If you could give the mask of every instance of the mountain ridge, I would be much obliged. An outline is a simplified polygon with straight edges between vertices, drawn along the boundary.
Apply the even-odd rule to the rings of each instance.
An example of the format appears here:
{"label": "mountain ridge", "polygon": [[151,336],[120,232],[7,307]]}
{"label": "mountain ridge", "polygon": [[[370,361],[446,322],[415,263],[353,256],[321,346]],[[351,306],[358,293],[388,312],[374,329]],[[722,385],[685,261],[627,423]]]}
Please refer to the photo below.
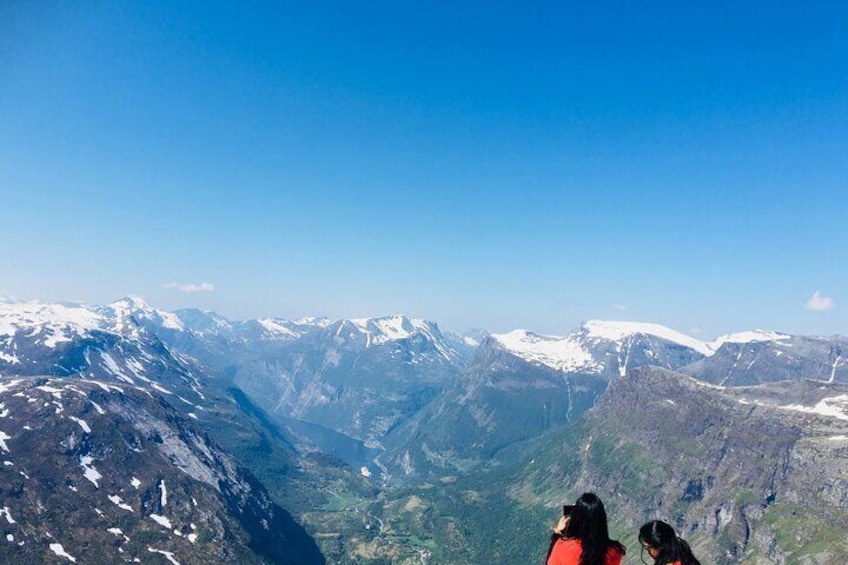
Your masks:
{"label": "mountain ridge", "polygon": [[[79,387],[122,387],[171,404],[180,418],[210,430],[225,448],[255,469],[279,501],[296,501],[295,512],[331,559],[345,564],[375,558],[399,563],[404,555],[418,563],[431,553],[438,562],[524,561],[529,547],[505,530],[494,555],[468,531],[484,511],[475,500],[485,499],[515,527],[519,516],[540,517],[553,499],[574,497],[571,488],[618,492],[609,508],[621,511],[627,529],[651,511],[671,521],[717,563],[800,563],[782,540],[804,498],[818,495],[804,484],[826,479],[822,512],[803,527],[803,555],[814,555],[817,542],[832,539],[825,518],[847,499],[837,475],[848,410],[848,339],[796,336],[761,330],[724,335],[713,342],[701,342],[653,323],[586,321],[565,336],[548,336],[524,330],[503,334],[442,332],[436,323],[398,315],[348,320],[262,318],[239,323],[195,308],[166,313],[132,297],[104,305],[0,303],[0,385],[18,374],[77,382]],[[88,415],[66,412],[52,415],[67,429],[84,429]],[[16,448],[3,422],[0,406],[0,440]],[[827,462],[823,471],[803,463],[807,459]],[[80,548],[65,543],[62,549],[72,555]],[[574,441],[574,453],[558,443]],[[151,548],[174,553],[167,544]],[[490,494],[478,482],[492,482]],[[677,446],[677,435],[692,444]],[[754,553],[772,560],[757,562]]]}

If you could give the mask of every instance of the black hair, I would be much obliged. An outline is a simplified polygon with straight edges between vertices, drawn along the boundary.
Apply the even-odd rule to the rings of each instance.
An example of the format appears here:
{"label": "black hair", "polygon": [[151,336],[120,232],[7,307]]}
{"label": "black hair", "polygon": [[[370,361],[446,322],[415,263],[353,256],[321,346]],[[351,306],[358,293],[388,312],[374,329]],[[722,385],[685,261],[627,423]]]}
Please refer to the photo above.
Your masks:
{"label": "black hair", "polygon": [[660,552],[654,559],[654,565],[661,565],[670,564],[678,561],[683,565],[701,565],[699,561],[693,554],[687,542],[677,536],[672,526],[662,521],[654,520],[643,525],[639,532],[639,542]]}
{"label": "black hair", "polygon": [[607,551],[612,548],[624,555],[626,551],[624,546],[616,540],[611,540],[609,536],[606,511],[600,498],[593,493],[584,493],[577,500],[564,533],[564,537],[580,540],[582,549],[579,565],[604,565]]}

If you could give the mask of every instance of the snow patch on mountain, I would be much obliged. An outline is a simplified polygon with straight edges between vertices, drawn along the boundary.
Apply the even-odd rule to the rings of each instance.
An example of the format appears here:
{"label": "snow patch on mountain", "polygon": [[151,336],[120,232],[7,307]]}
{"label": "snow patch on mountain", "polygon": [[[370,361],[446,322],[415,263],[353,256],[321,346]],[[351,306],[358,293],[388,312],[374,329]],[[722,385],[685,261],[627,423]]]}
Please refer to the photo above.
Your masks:
{"label": "snow patch on mountain", "polygon": [[69,419],[75,422],[82,428],[85,433],[91,433],[91,429],[90,427],[85,420],[73,416],[69,416]]}
{"label": "snow patch on mountain", "polygon": [[76,562],[78,560],[69,554],[65,551],[62,544],[56,543],[49,544],[49,549],[55,554],[60,557],[63,557],[67,559],[72,562]]}
{"label": "snow patch on mountain", "polygon": [[[175,314],[153,308],[138,298],[131,297],[116,301],[107,306],[91,306],[83,304],[60,303],[44,304],[37,301],[23,302],[0,302],[0,338],[7,336],[12,337],[21,332],[28,336],[35,336],[44,347],[55,348],[58,344],[69,342],[78,337],[89,337],[93,331],[98,331],[134,337],[138,337],[140,331],[139,320],[149,321],[167,329],[183,331],[184,327],[179,317]],[[3,351],[3,361],[12,362],[6,358],[15,355],[9,351]]]}
{"label": "snow patch on mountain", "polygon": [[0,516],[4,516],[8,524],[15,524],[16,522],[11,515],[10,511],[8,506],[4,506],[0,511]]}
{"label": "snow patch on mountain", "polygon": [[162,555],[173,565],[181,565],[174,557],[174,553],[149,547],[148,546],[147,551],[153,553],[157,553]]}
{"label": "snow patch on mountain", "polygon": [[102,476],[92,464],[94,459],[90,456],[80,456],[79,465],[83,468],[84,472],[83,474],[86,479],[93,483],[96,488],[99,488],[99,480],[103,478]]}
{"label": "snow patch on mountain", "polygon": [[793,405],[782,406],[783,408],[791,410],[811,413],[848,421],[848,395],[842,395],[823,399],[813,406]]}
{"label": "snow patch on mountain", "polygon": [[133,512],[132,507],[125,503],[120,496],[116,495],[109,495],[108,498],[114,504],[120,508],[128,511]]}
{"label": "snow patch on mountain", "polygon": [[429,331],[429,322],[421,320],[408,318],[404,316],[397,315],[381,318],[374,318],[352,319],[348,321],[354,325],[369,336],[369,345],[374,345],[408,338],[420,331],[426,333]]}
{"label": "snow patch on mountain", "polygon": [[172,524],[168,518],[157,514],[150,514],[149,517],[150,518],[162,526],[168,529],[172,529]]}
{"label": "snow patch on mountain", "polygon": [[103,361],[108,372],[114,375],[116,378],[129,384],[135,384],[133,380],[123,372],[117,363],[111,355],[102,351],[100,354]]}
{"label": "snow patch on mountain", "polygon": [[[823,398],[813,405],[791,404],[784,405],[771,403],[758,399],[751,399],[743,398],[737,399],[739,403],[744,405],[767,406],[792,411],[818,415],[848,421],[848,395],[838,395],[838,396]],[[725,387],[716,387],[714,388],[725,389]]]}
{"label": "snow patch on mountain", "polygon": [[4,393],[10,391],[18,385],[23,382],[23,379],[16,379],[8,380],[4,379],[4,381],[0,382],[0,393]]}
{"label": "snow patch on mountain", "polygon": [[256,321],[274,337],[281,338],[295,338],[300,337],[301,334],[295,331],[286,324],[289,324],[285,321],[270,319],[260,319]]}
{"label": "snow patch on mountain", "polygon": [[10,364],[20,364],[20,360],[17,356],[13,354],[8,354],[0,351],[0,360]]}
{"label": "snow patch on mountain", "polygon": [[572,336],[562,337],[537,334],[523,329],[519,329],[505,334],[491,334],[493,338],[505,349],[528,361],[548,366],[566,372],[581,370],[598,370],[602,368],[593,358],[591,354]]}

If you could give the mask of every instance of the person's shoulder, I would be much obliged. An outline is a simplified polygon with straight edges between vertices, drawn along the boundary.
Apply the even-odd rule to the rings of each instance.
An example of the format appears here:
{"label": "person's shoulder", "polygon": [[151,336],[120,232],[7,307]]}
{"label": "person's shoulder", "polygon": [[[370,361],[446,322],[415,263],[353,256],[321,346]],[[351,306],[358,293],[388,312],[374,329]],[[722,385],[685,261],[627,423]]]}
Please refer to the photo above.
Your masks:
{"label": "person's shoulder", "polygon": [[569,548],[578,548],[578,549],[582,548],[581,540],[574,538],[562,538],[562,543],[564,547]]}
{"label": "person's shoulder", "polygon": [[564,538],[559,538],[552,549],[548,564],[555,564],[574,563],[576,558],[578,560],[582,552],[579,540]]}
{"label": "person's shoulder", "polygon": [[624,556],[624,552],[619,548],[615,546],[610,546],[607,551],[605,561],[605,565],[620,565],[621,562]]}
{"label": "person's shoulder", "polygon": [[579,539],[575,538],[561,538],[561,541],[565,544],[571,546],[571,545],[576,546],[581,546],[581,542]]}
{"label": "person's shoulder", "polygon": [[617,542],[614,542],[608,546],[607,553],[610,554],[621,555],[621,556],[625,555],[626,551],[623,545]]}
{"label": "person's shoulder", "polygon": [[572,538],[562,538],[560,541],[563,551],[570,553],[572,552],[576,552],[579,554],[582,550],[582,545],[579,539]]}

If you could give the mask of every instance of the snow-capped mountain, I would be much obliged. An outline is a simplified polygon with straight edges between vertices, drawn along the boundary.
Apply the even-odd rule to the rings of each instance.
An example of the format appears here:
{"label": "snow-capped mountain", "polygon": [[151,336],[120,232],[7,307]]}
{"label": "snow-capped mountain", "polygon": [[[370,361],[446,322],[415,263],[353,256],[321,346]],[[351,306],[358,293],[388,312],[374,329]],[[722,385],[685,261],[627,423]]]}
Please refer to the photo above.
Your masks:
{"label": "snow-capped mountain", "polygon": [[443,389],[463,366],[463,356],[448,342],[435,323],[402,316],[323,322],[296,339],[279,340],[271,344],[264,342],[244,342],[233,372],[233,381],[272,414],[295,418],[323,426],[365,442],[370,446],[377,446],[388,431],[407,419]]}
{"label": "snow-capped mountain", "polygon": [[131,384],[174,395],[189,411],[202,404],[203,389],[202,376],[225,374],[270,412],[317,423],[358,438],[377,441],[380,436],[437,393],[463,362],[463,357],[433,322],[401,316],[332,321],[318,317],[292,321],[273,318],[234,322],[212,313],[189,309],[172,313],[156,309],[137,298],[126,298],[104,306],[4,302],[0,306],[0,375],[68,375]]}
{"label": "snow-capped mountain", "polygon": [[653,323],[614,321],[606,321],[592,320],[584,323],[579,330],[588,340],[622,341],[640,335],[652,336],[668,342],[692,349],[703,355],[710,355],[714,350],[710,345],[691,337],[661,325]]}
{"label": "snow-capped mountain", "polygon": [[[704,342],[657,324],[626,322],[588,321],[563,337],[543,335],[524,330],[492,335],[482,340],[474,359],[455,381],[403,427],[396,430],[386,442],[390,451],[380,458],[393,473],[417,475],[482,465],[506,448],[537,437],[552,428],[578,419],[583,412],[591,407],[610,382],[620,378],[635,368],[651,366],[678,369],[709,359],[740,343],[764,343],[768,340],[783,340],[783,335],[763,332],[749,332],[725,336],[715,343]],[[453,431],[458,429],[464,430],[459,438]]]}
{"label": "snow-capped mountain", "polygon": [[103,316],[93,310],[80,306],[57,304],[43,304],[36,302],[0,302],[0,338],[6,345],[4,357],[9,364],[19,364],[23,362],[15,352],[19,349],[12,344],[15,337],[25,338],[28,343],[49,348],[71,341],[74,336],[86,335],[89,331],[106,330],[107,323]]}
{"label": "snow-capped mountain", "polygon": [[0,375],[31,375],[74,376],[81,379],[111,382],[134,386],[173,397],[175,405],[191,411],[203,403],[203,376],[193,360],[171,350],[141,325],[139,320],[145,320],[177,329],[177,319],[171,314],[155,310],[137,300],[125,299],[104,307],[96,306],[29,303],[0,304]]}
{"label": "snow-capped mountain", "polygon": [[779,341],[790,339],[790,335],[782,333],[756,329],[754,330],[739,332],[723,335],[708,344],[713,351],[717,351],[724,343],[731,343],[740,344],[764,342]]}
{"label": "snow-capped mountain", "polygon": [[[277,318],[268,318],[249,321],[242,324],[240,330],[242,334],[253,333],[257,338],[265,340],[287,340],[300,338],[312,331],[319,330],[326,327],[330,324],[330,320],[323,318],[305,318],[300,320],[294,321],[285,320]],[[242,339],[246,338],[243,334]]]}
{"label": "snow-capped mountain", "polygon": [[[399,315],[335,321],[314,317],[293,321],[278,318],[232,321],[213,313],[189,309],[172,313],[156,309],[137,298],[126,298],[105,306],[0,302],[0,374],[68,374],[135,385],[173,396],[184,410],[198,413],[203,393],[202,376],[225,375],[265,409],[282,418],[296,418],[344,433],[374,446],[441,394],[455,394],[444,402],[468,401],[484,390],[515,386],[519,383],[551,383],[570,408],[563,413],[573,417],[592,403],[590,397],[576,402],[582,389],[600,392],[595,379],[609,381],[640,365],[679,369],[713,383],[738,384],[797,377],[800,372],[821,380],[841,381],[848,360],[838,339],[799,338],[760,330],[726,335],[707,343],[657,324],[589,320],[565,336],[548,336],[522,330],[488,336],[484,331],[470,336],[444,335],[435,323]],[[481,360],[502,358],[485,352],[493,347],[526,363],[514,366],[498,361],[498,369],[481,366]],[[768,369],[764,374],[749,371],[759,366]],[[533,366],[553,370],[537,374]],[[472,350],[478,350],[477,360],[471,361]],[[465,378],[455,379],[465,369]]]}
{"label": "snow-capped mountain", "polygon": [[398,315],[385,317],[343,320],[327,325],[327,335],[331,334],[336,342],[363,348],[392,348],[395,352],[403,354],[405,362],[414,363],[428,362],[435,363],[455,363],[461,355],[450,345],[434,322]]}
{"label": "snow-capped mountain", "polygon": [[[0,507],[14,541],[0,548],[0,560],[22,563],[107,560],[105,551],[155,559],[216,562],[213,546],[233,560],[251,562],[243,544],[246,526],[222,517],[220,529],[208,534],[217,544],[201,545],[200,510],[177,505],[193,498],[216,514],[226,512],[195,479],[221,470],[203,462],[204,446],[223,462],[213,442],[248,464],[277,496],[297,492],[299,518],[320,532],[334,532],[336,511],[322,512],[322,490],[342,473],[359,494],[387,488],[374,475],[380,472],[408,487],[418,480],[461,476],[472,485],[475,473],[495,485],[499,498],[513,487],[485,469],[517,461],[527,452],[526,469],[540,459],[530,449],[541,441],[559,442],[572,429],[586,444],[584,475],[615,489],[646,480],[626,474],[643,466],[644,448],[617,453],[619,443],[602,442],[601,429],[583,416],[611,385],[628,392],[611,417],[640,397],[659,415],[686,405],[681,421],[697,424],[701,406],[691,406],[690,393],[706,405],[714,395],[735,399],[709,423],[717,455],[709,470],[670,472],[662,508],[675,508],[730,496],[738,486],[768,497],[767,491],[735,474],[734,423],[766,411],[779,425],[784,415],[795,423],[751,430],[799,430],[802,423],[827,417],[839,421],[831,430],[825,421],[821,442],[794,441],[812,459],[839,457],[846,406],[843,382],[848,382],[848,338],[799,337],[760,330],[730,334],[706,343],[656,324],[589,321],[564,336],[547,336],[523,330],[494,335],[479,331],[464,335],[442,333],[435,323],[403,316],[343,320],[266,318],[238,322],[201,310],[161,311],[133,297],[103,306],[28,303],[0,299],[0,389],[0,419],[0,455],[5,457],[0,489],[9,493],[43,493],[34,498],[8,498]],[[754,531],[762,503],[744,506],[746,514],[740,522],[735,503],[689,513],[705,532],[733,523]],[[318,543],[340,561],[351,554],[340,539],[318,536]],[[376,529],[394,510],[376,504],[367,518]],[[633,371],[646,366],[669,368],[697,377],[654,378],[660,369]],[[632,410],[632,429],[660,421]],[[175,435],[189,447],[160,457]],[[710,473],[722,477],[722,488],[710,496]],[[656,453],[675,455],[658,444],[674,442],[655,433]],[[798,458],[783,449],[779,460],[798,467]],[[754,432],[745,437],[744,449],[759,450]],[[695,425],[688,445],[698,446],[703,429]],[[800,481],[815,478],[812,466],[804,466]],[[555,461],[544,472],[551,477],[563,472]],[[190,456],[201,457],[202,465],[180,466]],[[197,545],[188,540],[192,522],[198,529]],[[638,509],[649,494],[626,502]],[[223,531],[241,532],[234,538],[213,537]],[[78,515],[87,522],[87,528],[66,517]],[[794,478],[784,492],[793,497]],[[27,528],[17,531],[9,517]],[[740,385],[767,383],[747,390]],[[673,470],[673,457],[664,468]]]}
{"label": "snow-capped mountain", "polygon": [[531,363],[544,365],[566,373],[581,373],[607,376],[611,378],[622,375],[631,368],[648,365],[677,368],[713,354],[714,350],[711,345],[657,324],[626,322],[589,321],[583,324],[564,337],[540,335],[522,329],[504,334],[493,334],[494,341],[505,350]]}
{"label": "snow-capped mountain", "polygon": [[720,344],[715,354],[682,368],[683,372],[702,380],[722,386],[742,386],[789,380],[809,379],[830,383],[848,383],[848,337],[818,337],[796,336],[758,331],[724,336],[715,341]]}
{"label": "snow-capped mountain", "polygon": [[437,477],[444,473],[468,473],[496,459],[503,450],[516,447],[557,426],[573,421],[592,405],[595,399],[607,387],[607,380],[593,373],[566,373],[547,364],[529,360],[506,349],[494,335],[483,340],[470,364],[443,391],[405,423],[392,431],[386,441],[387,452],[379,459],[392,476]]}
{"label": "snow-capped mountain", "polygon": [[181,331],[185,329],[181,321],[177,315],[166,311],[156,309],[147,304],[143,299],[135,297],[127,297],[96,309],[112,326],[112,330],[119,333],[133,332],[137,327],[152,325],[172,330]]}

